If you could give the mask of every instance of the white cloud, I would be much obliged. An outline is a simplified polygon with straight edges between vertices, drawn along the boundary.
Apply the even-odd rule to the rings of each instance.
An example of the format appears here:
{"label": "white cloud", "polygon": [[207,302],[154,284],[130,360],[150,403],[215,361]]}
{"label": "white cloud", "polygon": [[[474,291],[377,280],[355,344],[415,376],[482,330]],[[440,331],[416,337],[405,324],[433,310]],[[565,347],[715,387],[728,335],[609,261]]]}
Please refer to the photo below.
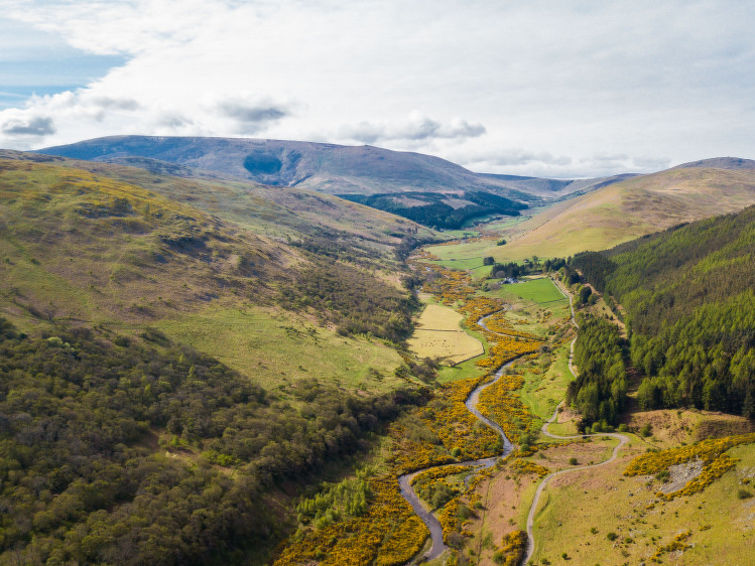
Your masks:
{"label": "white cloud", "polygon": [[115,134],[254,136],[287,139],[315,139],[337,143],[370,143],[440,155],[475,169],[524,174],[587,175],[624,170],[650,170],[660,165],[719,155],[755,156],[755,73],[755,40],[750,28],[755,12],[752,2],[730,4],[724,9],[715,1],[649,1],[561,3],[435,0],[407,3],[388,0],[351,3],[330,1],[112,0],[6,2],[5,15],[60,35],[71,46],[97,54],[121,54],[127,61],[77,91],[31,98],[20,106],[0,111],[0,123],[50,116],[55,128],[38,128],[34,138],[15,129],[0,133],[0,147],[21,147],[50,145]]}
{"label": "white cloud", "polygon": [[471,124],[465,120],[455,118],[444,124],[428,117],[424,116],[418,112],[413,112],[405,121],[389,124],[363,121],[355,125],[348,125],[341,127],[336,136],[343,139],[371,144],[378,142],[403,141],[407,142],[440,139],[464,139],[472,137],[478,137],[486,133],[486,128],[480,123]]}
{"label": "white cloud", "polygon": [[55,133],[55,127],[52,119],[48,116],[34,116],[27,118],[11,118],[2,124],[0,128],[4,134],[15,136],[24,137],[28,136],[37,137]]}

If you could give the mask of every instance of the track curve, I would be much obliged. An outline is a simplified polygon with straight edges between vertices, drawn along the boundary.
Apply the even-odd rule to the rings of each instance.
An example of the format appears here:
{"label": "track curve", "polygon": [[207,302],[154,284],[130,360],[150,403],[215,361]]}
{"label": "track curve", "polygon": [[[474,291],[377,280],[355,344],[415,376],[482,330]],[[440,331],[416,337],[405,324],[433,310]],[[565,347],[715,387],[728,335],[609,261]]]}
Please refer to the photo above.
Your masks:
{"label": "track curve", "polygon": [[[535,514],[543,491],[551,479],[557,476],[605,465],[615,460],[619,450],[630,440],[627,436],[617,433],[607,433],[563,436],[548,432],[548,426],[556,420],[558,413],[564,402],[563,400],[556,408],[552,416],[543,425],[541,430],[544,435],[556,439],[578,439],[596,436],[604,437],[608,436],[619,439],[619,444],[613,449],[611,457],[604,461],[597,464],[581,466],[553,472],[545,477],[538,487],[529,510],[526,527],[527,531],[527,550],[522,564],[527,564],[534,554],[535,546],[533,527]],[[573,301],[572,296],[565,291],[562,286],[554,281],[559,290],[569,299],[571,315],[571,322],[578,330],[579,326],[574,317]],[[578,377],[573,365],[574,346],[577,338],[571,340],[568,364],[569,369],[574,378]]]}

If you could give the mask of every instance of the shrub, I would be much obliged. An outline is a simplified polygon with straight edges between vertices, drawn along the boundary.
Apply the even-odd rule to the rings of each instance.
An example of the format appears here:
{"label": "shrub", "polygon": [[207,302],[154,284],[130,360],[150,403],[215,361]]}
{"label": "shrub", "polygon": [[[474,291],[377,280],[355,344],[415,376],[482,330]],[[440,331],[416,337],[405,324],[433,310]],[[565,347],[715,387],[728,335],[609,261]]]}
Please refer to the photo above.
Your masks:
{"label": "shrub", "polygon": [[617,539],[618,537],[618,535],[614,532],[610,532],[608,533],[607,533],[606,537],[609,541],[613,541]]}
{"label": "shrub", "polygon": [[663,482],[664,483],[668,483],[670,480],[670,474],[669,470],[662,470],[655,475],[655,478],[659,481]]}
{"label": "shrub", "polygon": [[576,465],[579,463],[576,457],[571,457],[569,460],[569,464],[572,465]]}
{"label": "shrub", "polygon": [[746,489],[742,488],[740,488],[737,493],[738,498],[741,499],[747,499],[752,497],[752,493]]}

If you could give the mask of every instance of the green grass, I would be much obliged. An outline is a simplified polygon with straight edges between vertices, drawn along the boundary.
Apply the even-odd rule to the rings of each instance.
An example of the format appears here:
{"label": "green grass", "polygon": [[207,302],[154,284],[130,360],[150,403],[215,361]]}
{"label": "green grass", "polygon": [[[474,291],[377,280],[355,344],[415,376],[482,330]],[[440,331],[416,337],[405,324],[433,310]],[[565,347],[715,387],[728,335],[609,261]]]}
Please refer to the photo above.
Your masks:
{"label": "green grass", "polygon": [[519,283],[503,285],[500,290],[500,295],[514,295],[518,297],[532,301],[539,304],[548,303],[556,301],[568,301],[548,276]]}
{"label": "green grass", "polygon": [[491,254],[484,253],[491,245],[495,247],[495,242],[490,239],[484,239],[465,242],[461,242],[457,244],[453,244],[433,246],[426,247],[425,249],[437,257],[442,261],[455,260],[464,260],[477,259],[479,263],[483,263],[481,258]]}
{"label": "green grass", "polygon": [[471,229],[461,229],[447,230],[437,231],[437,236],[447,240],[467,238],[468,237],[477,237],[481,234],[478,230],[469,228]]}
{"label": "green grass", "polygon": [[483,267],[483,261],[481,257],[472,257],[468,258],[462,258],[437,261],[435,263],[451,269],[468,270],[477,269]]}
{"label": "green grass", "polygon": [[555,353],[552,363],[544,375],[530,371],[524,373],[525,382],[520,392],[522,402],[537,416],[544,421],[550,417],[558,404],[564,399],[568,383],[573,379],[568,368],[568,360],[569,346],[567,344],[560,347]]}
{"label": "green grass", "polygon": [[394,369],[400,365],[401,359],[396,352],[379,341],[341,337],[326,329],[315,327],[282,313],[278,314],[252,307],[244,309],[210,309],[176,319],[165,319],[154,325],[171,338],[188,344],[201,351],[209,354],[268,389],[285,393],[288,387],[299,379],[314,378],[323,379],[353,390],[358,389],[373,392],[388,391],[404,382],[393,375]]}
{"label": "green grass", "polygon": [[438,370],[438,376],[437,378],[439,383],[445,383],[470,378],[478,377],[485,373],[485,368],[476,367],[476,362],[483,357],[481,356],[457,365],[453,367],[443,366]]}
{"label": "green grass", "polygon": [[552,434],[564,436],[574,435],[578,434],[578,431],[575,422],[569,421],[570,422],[558,423],[551,423],[548,429]]}
{"label": "green grass", "polygon": [[[584,473],[578,472],[566,476],[559,487],[548,486],[535,523],[536,550],[533,560],[539,564],[545,556],[554,564],[560,563],[561,552],[567,552],[574,564],[600,564],[604,566],[645,563],[657,548],[671,542],[674,536],[689,529],[693,534],[686,542],[694,546],[677,555],[668,552],[660,558],[665,564],[747,564],[752,562],[752,509],[747,500],[737,499],[737,492],[743,477],[751,476],[755,467],[755,444],[737,446],[728,453],[738,459],[736,469],[726,473],[700,493],[666,502],[656,501],[654,494],[659,484],[646,485],[648,477],[625,478],[621,475],[628,459]],[[607,532],[617,532],[618,544],[606,539]],[[633,454],[643,453],[645,447],[634,442]],[[599,531],[594,534],[589,531],[593,526]],[[631,543],[624,542],[627,537],[633,538]]]}

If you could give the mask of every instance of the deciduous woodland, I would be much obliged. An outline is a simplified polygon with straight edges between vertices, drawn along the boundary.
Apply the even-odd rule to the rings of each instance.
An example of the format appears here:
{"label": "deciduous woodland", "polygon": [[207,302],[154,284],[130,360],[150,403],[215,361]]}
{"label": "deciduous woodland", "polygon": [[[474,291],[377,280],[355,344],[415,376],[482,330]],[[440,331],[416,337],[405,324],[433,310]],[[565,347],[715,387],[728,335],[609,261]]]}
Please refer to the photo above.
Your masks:
{"label": "deciduous woodland", "polygon": [[[224,563],[237,561],[253,548],[265,548],[283,526],[270,510],[278,505],[270,489],[290,481],[303,483],[328,462],[360,451],[369,437],[397,415],[403,406],[423,401],[423,393],[414,387],[369,399],[345,395],[331,385],[315,380],[299,382],[290,401],[281,401],[214,360],[173,343],[155,331],[146,336],[148,346],[124,337],[81,329],[64,329],[27,337],[4,320],[0,322],[0,423],[2,498],[2,561],[48,562],[112,563]],[[158,447],[167,457],[154,453]]]}

